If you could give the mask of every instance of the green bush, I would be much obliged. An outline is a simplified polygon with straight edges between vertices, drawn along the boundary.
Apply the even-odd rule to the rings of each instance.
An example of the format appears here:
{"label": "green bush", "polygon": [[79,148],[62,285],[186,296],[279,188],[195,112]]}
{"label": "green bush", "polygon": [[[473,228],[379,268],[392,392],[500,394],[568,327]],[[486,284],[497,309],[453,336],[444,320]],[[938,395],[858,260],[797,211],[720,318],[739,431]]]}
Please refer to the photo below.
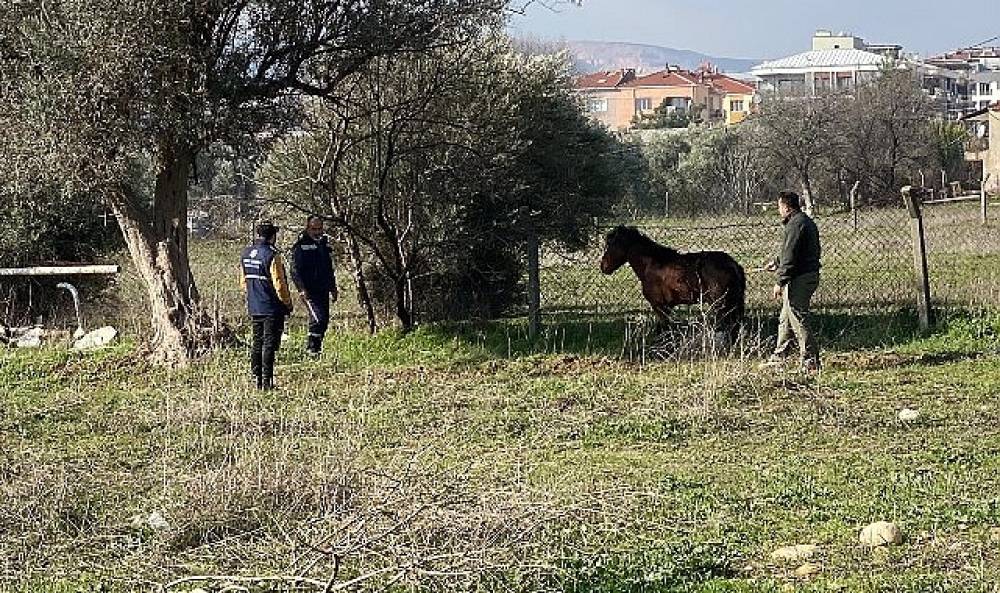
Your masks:
{"label": "green bush", "polygon": [[66,195],[54,189],[48,188],[27,194],[0,194],[3,206],[0,216],[0,266],[13,267],[55,262],[92,262],[121,245],[121,238],[117,223],[110,216],[104,219],[105,209],[98,201],[88,196]]}

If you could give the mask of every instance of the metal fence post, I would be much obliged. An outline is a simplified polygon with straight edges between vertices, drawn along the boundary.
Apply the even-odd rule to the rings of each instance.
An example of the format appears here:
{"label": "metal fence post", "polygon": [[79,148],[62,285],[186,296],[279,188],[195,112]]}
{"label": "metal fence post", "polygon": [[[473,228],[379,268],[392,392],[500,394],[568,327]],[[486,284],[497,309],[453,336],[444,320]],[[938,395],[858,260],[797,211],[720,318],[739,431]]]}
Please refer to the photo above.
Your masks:
{"label": "metal fence post", "polygon": [[988,223],[987,212],[987,183],[991,176],[992,175],[988,173],[983,176],[981,184],[980,195],[980,210],[981,224],[985,225]]}
{"label": "metal fence post", "polygon": [[850,207],[853,220],[853,230],[857,232],[858,228],[857,195],[861,181],[856,181],[849,193]]}
{"label": "metal fence post", "polygon": [[527,251],[528,283],[528,330],[529,338],[533,340],[537,337],[541,329],[540,292],[540,248],[537,234],[533,231],[528,234],[526,247]]}
{"label": "metal fence post", "polygon": [[921,209],[921,198],[919,190],[906,186],[901,191],[905,203],[911,220],[910,228],[913,247],[914,269],[917,283],[918,295],[917,305],[920,328],[925,331],[929,329],[932,321],[929,272],[927,258],[926,240]]}

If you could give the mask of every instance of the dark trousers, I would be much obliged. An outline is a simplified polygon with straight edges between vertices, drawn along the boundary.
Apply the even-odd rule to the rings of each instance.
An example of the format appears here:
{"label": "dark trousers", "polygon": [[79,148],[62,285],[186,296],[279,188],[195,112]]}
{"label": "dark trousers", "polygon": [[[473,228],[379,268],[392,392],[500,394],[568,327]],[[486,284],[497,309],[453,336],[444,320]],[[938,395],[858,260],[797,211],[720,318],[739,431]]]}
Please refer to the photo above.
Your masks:
{"label": "dark trousers", "polygon": [[310,352],[318,352],[321,350],[322,342],[329,325],[331,292],[330,291],[308,292],[306,298],[308,302],[307,309],[307,314],[309,318],[307,348]]}
{"label": "dark trousers", "polygon": [[270,386],[273,382],[275,358],[280,346],[284,325],[284,316],[253,316],[252,320],[253,332],[251,355],[251,369],[258,382],[258,386]]}

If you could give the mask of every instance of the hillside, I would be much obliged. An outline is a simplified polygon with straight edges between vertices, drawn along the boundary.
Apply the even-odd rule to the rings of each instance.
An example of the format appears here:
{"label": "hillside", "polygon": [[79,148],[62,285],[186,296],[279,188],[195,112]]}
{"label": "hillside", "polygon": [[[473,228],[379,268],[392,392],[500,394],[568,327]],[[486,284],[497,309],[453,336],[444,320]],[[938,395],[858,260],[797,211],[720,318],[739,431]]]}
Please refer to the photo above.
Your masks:
{"label": "hillside", "polygon": [[636,68],[641,71],[653,71],[661,69],[668,63],[679,65],[684,68],[693,69],[707,61],[715,65],[723,72],[736,73],[747,72],[762,60],[728,58],[711,56],[694,51],[631,43],[583,41],[568,41],[564,44],[574,57],[574,65],[582,72],[591,72],[624,68]]}

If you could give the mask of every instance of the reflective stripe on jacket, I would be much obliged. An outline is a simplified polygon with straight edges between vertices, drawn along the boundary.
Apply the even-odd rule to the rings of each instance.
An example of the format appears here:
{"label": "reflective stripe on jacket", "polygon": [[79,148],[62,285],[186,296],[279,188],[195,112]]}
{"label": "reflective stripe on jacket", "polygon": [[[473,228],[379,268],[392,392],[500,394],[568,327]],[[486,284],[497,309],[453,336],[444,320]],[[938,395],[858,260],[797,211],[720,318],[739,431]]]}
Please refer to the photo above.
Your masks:
{"label": "reflective stripe on jacket", "polygon": [[247,300],[248,313],[253,316],[275,316],[288,314],[293,307],[284,266],[280,254],[270,245],[262,241],[258,241],[241,252],[241,281]]}

